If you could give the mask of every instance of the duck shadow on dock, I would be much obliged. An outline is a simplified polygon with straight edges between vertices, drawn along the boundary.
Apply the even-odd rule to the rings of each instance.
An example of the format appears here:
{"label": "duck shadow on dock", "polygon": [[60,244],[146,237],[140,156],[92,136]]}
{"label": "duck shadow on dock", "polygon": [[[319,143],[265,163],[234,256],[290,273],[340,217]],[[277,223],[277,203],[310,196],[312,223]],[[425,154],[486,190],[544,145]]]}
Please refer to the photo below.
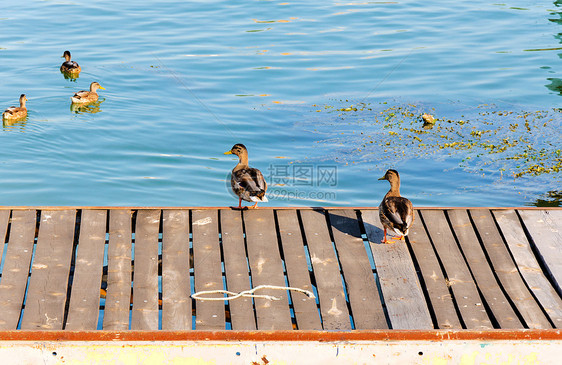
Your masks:
{"label": "duck shadow on dock", "polygon": [[[383,237],[383,231],[382,229],[359,218],[362,217],[361,213],[357,213],[353,209],[348,211],[344,211],[343,215],[341,214],[335,213],[328,211],[326,213],[329,218],[329,220],[332,230],[337,230],[347,235],[357,238],[366,239],[373,243],[380,244]],[[364,233],[367,236],[363,236]]]}

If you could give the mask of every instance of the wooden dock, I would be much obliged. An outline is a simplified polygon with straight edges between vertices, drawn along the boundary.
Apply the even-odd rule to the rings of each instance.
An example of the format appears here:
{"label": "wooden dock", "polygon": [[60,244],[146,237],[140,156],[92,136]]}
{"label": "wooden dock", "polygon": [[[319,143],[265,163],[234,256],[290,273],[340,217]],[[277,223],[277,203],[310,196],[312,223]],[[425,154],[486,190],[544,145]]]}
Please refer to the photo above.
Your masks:
{"label": "wooden dock", "polygon": [[[390,329],[427,330],[555,329],[562,327],[562,209],[439,209],[419,209],[408,240],[384,245],[377,210],[369,208],[309,209],[272,208],[238,211],[222,208],[0,208],[0,236],[6,239],[1,247],[0,310],[0,331],[60,330],[81,331],[104,330],[120,331],[263,330],[272,331],[313,330],[334,331]],[[207,290],[244,291],[260,285],[291,286],[314,292],[316,299],[295,291],[265,289],[255,293],[277,296],[279,300],[245,297],[230,301],[193,300],[191,293]]]}

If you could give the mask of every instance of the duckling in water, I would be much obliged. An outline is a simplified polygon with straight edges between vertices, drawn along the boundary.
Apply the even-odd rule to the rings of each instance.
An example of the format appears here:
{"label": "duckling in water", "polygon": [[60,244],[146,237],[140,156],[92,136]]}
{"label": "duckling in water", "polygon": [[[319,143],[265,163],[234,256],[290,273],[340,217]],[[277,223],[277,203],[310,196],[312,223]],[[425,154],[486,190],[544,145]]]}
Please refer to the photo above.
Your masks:
{"label": "duckling in water", "polygon": [[251,207],[252,209],[257,207],[258,202],[267,202],[268,200],[265,196],[267,185],[262,173],[258,169],[249,167],[248,162],[248,153],[246,147],[242,144],[235,144],[230,151],[225,152],[224,154],[233,154],[239,156],[239,162],[232,171],[231,178],[231,186],[233,191],[239,198],[239,207],[231,207],[234,209],[243,209],[241,205],[242,200],[255,202],[255,204]]}
{"label": "duckling in water", "polygon": [[77,75],[81,72],[81,68],[76,61],[71,61],[71,55],[69,51],[67,51],[69,50],[65,51],[62,57],[65,58],[65,62],[63,62],[60,68],[60,72],[68,74],[72,76],[79,76]]}
{"label": "duckling in water", "polygon": [[21,94],[20,99],[19,97],[20,107],[11,106],[4,111],[2,115],[3,120],[12,121],[13,121],[25,118],[27,116],[27,112],[26,103],[27,99],[25,94]]}
{"label": "duckling in water", "polygon": [[104,88],[97,82],[92,82],[90,86],[90,91],[80,91],[76,93],[75,93],[73,97],[71,97],[72,103],[81,103],[79,104],[89,103],[97,101],[99,96],[98,95],[96,91],[96,90],[100,89],[104,90],[106,88]]}
{"label": "duckling in water", "polygon": [[413,206],[410,200],[400,196],[400,178],[398,172],[392,169],[389,169],[384,176],[377,180],[388,180],[391,186],[390,190],[387,192],[379,206],[379,215],[381,223],[384,228],[384,235],[382,243],[387,243],[386,234],[387,229],[392,230],[398,234],[401,241],[404,236],[408,235],[408,231],[412,224],[414,219],[414,213]]}

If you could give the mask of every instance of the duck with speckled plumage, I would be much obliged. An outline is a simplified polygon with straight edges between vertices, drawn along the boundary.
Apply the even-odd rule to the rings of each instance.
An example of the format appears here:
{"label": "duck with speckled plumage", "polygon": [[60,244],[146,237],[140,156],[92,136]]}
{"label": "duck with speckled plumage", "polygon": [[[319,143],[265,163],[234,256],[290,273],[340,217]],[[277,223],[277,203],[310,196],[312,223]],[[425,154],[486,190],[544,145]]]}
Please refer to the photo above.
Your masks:
{"label": "duck with speckled plumage", "polygon": [[77,62],[71,60],[71,55],[69,51],[65,51],[62,57],[65,58],[65,62],[63,62],[60,68],[60,71],[65,74],[66,74],[75,78],[78,77],[79,73],[81,72],[81,68],[78,64]]}
{"label": "duck with speckled plumage", "polygon": [[232,171],[231,176],[231,186],[233,191],[239,198],[239,207],[231,207],[234,209],[244,209],[241,205],[242,200],[256,203],[251,207],[252,209],[257,207],[258,202],[267,202],[268,200],[265,194],[267,189],[267,185],[262,173],[258,169],[249,167],[248,162],[248,152],[246,147],[242,144],[236,144],[229,150],[223,154],[233,154],[239,157],[239,161]]}
{"label": "duck with speckled plumage", "polygon": [[96,91],[99,89],[104,90],[105,88],[101,86],[98,82],[92,82],[90,85],[90,91],[80,91],[76,93],[71,97],[72,103],[79,104],[83,104],[90,103],[94,102],[98,100],[99,96]]}
{"label": "duck with speckled plumage", "polygon": [[3,121],[15,121],[23,119],[27,116],[27,111],[26,104],[27,98],[25,94],[21,94],[19,100],[20,106],[18,107],[12,106],[8,108],[3,112],[2,117]]}
{"label": "duck with speckled plumage", "polygon": [[[393,231],[400,236],[397,238],[401,240],[409,234],[409,230],[414,220],[414,210],[411,201],[400,195],[400,178],[398,172],[390,168],[380,180],[386,180],[390,182],[391,189],[387,192],[379,206],[379,217],[384,229],[382,243],[389,243],[386,238],[387,234],[387,229]],[[391,243],[395,241],[390,241]]]}

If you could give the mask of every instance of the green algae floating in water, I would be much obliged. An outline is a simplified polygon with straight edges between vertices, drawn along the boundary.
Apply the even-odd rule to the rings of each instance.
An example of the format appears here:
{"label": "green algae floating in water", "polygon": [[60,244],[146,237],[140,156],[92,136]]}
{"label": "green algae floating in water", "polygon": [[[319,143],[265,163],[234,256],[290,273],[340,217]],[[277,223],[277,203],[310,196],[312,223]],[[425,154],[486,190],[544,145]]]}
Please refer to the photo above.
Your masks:
{"label": "green algae floating in water", "polygon": [[463,115],[458,118],[447,118],[434,115],[435,121],[431,129],[425,128],[422,115],[435,113],[434,109],[412,104],[403,104],[388,106],[387,102],[374,105],[364,103],[350,104],[347,99],[342,107],[326,106],[319,111],[327,112],[333,118],[334,113],[339,113],[331,125],[355,125],[355,130],[348,131],[343,139],[331,138],[319,142],[332,143],[338,141],[351,152],[346,157],[354,162],[361,162],[391,160],[398,161],[414,158],[430,158],[451,156],[460,157],[459,167],[475,171],[495,171],[516,178],[562,172],[562,153],[559,140],[562,115],[559,109],[528,111],[498,110],[492,105],[483,104],[474,109],[467,118]]}

